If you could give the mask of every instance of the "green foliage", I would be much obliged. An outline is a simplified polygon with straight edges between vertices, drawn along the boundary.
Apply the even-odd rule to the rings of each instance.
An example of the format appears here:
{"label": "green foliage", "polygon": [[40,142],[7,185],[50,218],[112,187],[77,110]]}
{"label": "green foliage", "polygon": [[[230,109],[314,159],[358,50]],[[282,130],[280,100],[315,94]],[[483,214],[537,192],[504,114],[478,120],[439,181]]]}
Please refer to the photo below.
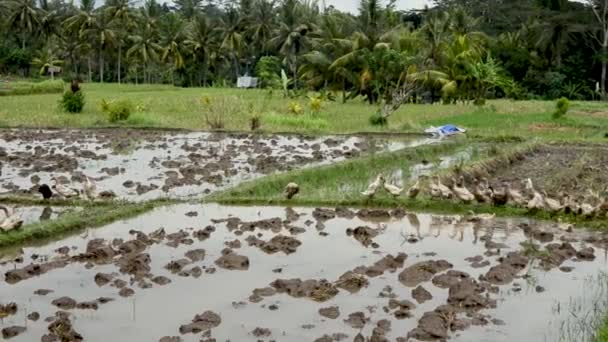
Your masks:
{"label": "green foliage", "polygon": [[200,99],[201,109],[207,127],[215,130],[219,130],[225,128],[227,118],[230,119],[240,116],[247,112],[244,104],[241,98],[234,96],[221,96],[213,97],[205,96]]}
{"label": "green foliage", "polygon": [[292,83],[292,79],[289,78],[283,69],[281,69],[281,84],[283,91],[284,98],[285,97],[289,97],[290,95],[289,87]]}
{"label": "green foliage", "polygon": [[110,122],[114,123],[122,121],[126,121],[130,116],[133,111],[134,111],[135,107],[131,100],[127,99],[123,99],[107,101],[102,99],[100,102],[100,107],[106,114]]}
{"label": "green foliage", "polygon": [[256,74],[259,79],[262,88],[267,88],[276,89],[281,88],[282,85],[280,73],[281,73],[281,63],[278,57],[274,56],[263,56],[258,62],[256,66]]}
{"label": "green foliage", "polygon": [[303,113],[303,109],[301,105],[297,102],[293,101],[288,103],[288,111],[290,114],[299,115]]}
{"label": "green foliage", "polygon": [[85,98],[84,94],[82,90],[75,92],[75,93],[68,89],[63,95],[60,102],[60,105],[63,110],[70,113],[79,113],[83,110],[85,103]]}
{"label": "green foliage", "polygon": [[560,118],[566,115],[568,111],[570,106],[570,102],[567,98],[563,97],[556,102],[556,109],[553,115],[554,118]]}
{"label": "green foliage", "polygon": [[321,97],[309,97],[309,105],[311,112],[315,115],[319,114],[321,110],[323,105],[323,99],[322,101]]}
{"label": "green foliage", "polygon": [[39,94],[46,94],[59,93],[63,92],[64,86],[64,82],[61,80],[48,80],[40,82],[27,82],[23,81],[13,82],[0,82],[0,96],[20,95]]}
{"label": "green foliage", "polygon": [[383,116],[380,112],[377,112],[372,115],[371,115],[369,119],[369,123],[373,126],[384,126],[388,124],[388,122],[387,118]]}

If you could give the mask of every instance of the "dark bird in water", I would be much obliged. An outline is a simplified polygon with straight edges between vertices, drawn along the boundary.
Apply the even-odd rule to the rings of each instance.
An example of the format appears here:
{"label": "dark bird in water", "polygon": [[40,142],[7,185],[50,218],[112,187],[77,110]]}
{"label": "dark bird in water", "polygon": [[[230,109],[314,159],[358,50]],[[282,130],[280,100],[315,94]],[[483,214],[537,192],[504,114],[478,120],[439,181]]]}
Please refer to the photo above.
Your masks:
{"label": "dark bird in water", "polygon": [[51,189],[47,184],[43,184],[38,188],[38,192],[42,194],[43,198],[46,200],[50,199],[52,197],[53,193]]}

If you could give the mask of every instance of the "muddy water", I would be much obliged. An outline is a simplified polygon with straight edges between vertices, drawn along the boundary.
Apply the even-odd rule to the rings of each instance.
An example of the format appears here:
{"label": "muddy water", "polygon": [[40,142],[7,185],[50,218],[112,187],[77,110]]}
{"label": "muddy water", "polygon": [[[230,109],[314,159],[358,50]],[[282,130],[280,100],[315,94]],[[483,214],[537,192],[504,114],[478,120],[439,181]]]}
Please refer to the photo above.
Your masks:
{"label": "muddy water", "polygon": [[182,133],[127,131],[70,131],[3,130],[0,135],[0,183],[5,193],[34,193],[38,184],[51,184],[52,176],[65,176],[64,183],[78,189],[82,188],[83,174],[97,180],[99,190],[111,190],[122,198],[145,200],[162,197],[189,197],[200,196],[242,181],[274,172],[334,162],[368,153],[397,150],[405,147],[438,142],[432,139],[404,140],[385,140],[368,137],[326,137],[312,138],[299,136],[197,133]]}
{"label": "muddy water", "polygon": [[[554,341],[559,339],[557,325],[568,318],[567,310],[555,311],[556,306],[566,307],[571,298],[579,293],[587,278],[606,268],[606,236],[562,231],[548,224],[522,220],[496,220],[474,223],[451,217],[439,217],[421,214],[379,219],[383,213],[350,218],[330,218],[333,214],[298,208],[293,211],[277,207],[231,207],[210,204],[206,205],[183,205],[161,208],[137,218],[117,223],[41,247],[23,249],[22,262],[0,265],[1,274],[35,263],[45,263],[66,258],[62,252],[72,257],[83,253],[91,240],[136,239],[132,228],[148,235],[163,226],[167,235],[184,229],[187,236],[175,247],[167,237],[152,242],[141,251],[150,255],[150,273],[141,278],[154,286],[146,289],[139,288],[137,281],[131,284],[131,275],[120,273],[115,258],[103,265],[72,260],[64,266],[13,284],[0,281],[1,304],[18,303],[18,313],[3,319],[2,327],[27,326],[27,332],[12,339],[16,341],[40,340],[48,325],[44,320],[58,310],[51,302],[67,295],[77,302],[91,301],[103,296],[115,299],[95,310],[68,309],[73,328],[88,341],[156,341],[165,336],[181,336],[184,341],[199,341],[201,334],[179,334],[180,326],[191,323],[194,316],[210,310],[221,317],[221,323],[210,332],[218,340],[244,341],[261,339],[283,341],[311,341],[326,334],[343,333],[351,340],[360,332],[368,337],[379,320],[388,319],[393,326],[385,336],[391,340],[405,336],[416,327],[423,314],[447,303],[449,289],[436,287],[432,281],[422,281],[421,285],[433,295],[431,300],[418,304],[412,297],[412,288],[399,281],[401,272],[418,262],[445,259],[454,266],[450,269],[466,272],[474,279],[486,274],[508,252],[521,250],[520,242],[533,241],[541,246],[549,243],[547,232],[553,233],[552,242],[568,239],[577,251],[593,245],[594,261],[576,261],[572,257],[559,265],[574,267],[568,274],[554,267],[544,271],[538,261],[533,260],[517,274],[518,278],[498,287],[498,293],[487,294],[497,300],[496,309],[484,308],[473,313],[487,315],[488,324],[448,333],[451,339],[457,341]],[[254,289],[267,287],[277,279],[325,279],[333,284],[346,272],[361,266],[370,266],[390,254],[396,257],[399,253],[408,254],[404,264],[375,277],[363,276],[369,283],[354,294],[340,287],[336,295],[321,303],[305,298],[296,298],[283,294],[274,294],[254,304],[249,299]],[[201,277],[173,275],[164,265],[183,258],[187,251],[205,249],[205,259],[188,264],[184,269],[201,266]],[[227,270],[215,264],[229,241],[235,254],[248,257],[248,270]],[[135,293],[127,298],[119,297],[119,289],[109,284],[98,286],[94,279],[98,272],[113,274],[113,279],[122,279]],[[395,319],[393,308],[385,312],[391,292],[399,300],[409,300],[416,304],[407,319]],[[278,235],[297,239],[301,244],[293,243],[286,247],[265,249],[269,244],[249,245],[247,241],[268,240]],[[259,224],[250,232],[251,225],[211,221],[229,217],[238,218],[243,221],[257,221],[276,217],[290,222]],[[358,311],[371,320],[361,328],[348,326],[344,320]],[[359,229],[349,236],[346,230],[366,225],[372,241],[366,248]],[[340,313],[337,319],[324,318],[318,310],[337,305]],[[490,265],[474,268],[466,258],[480,256]],[[271,337],[254,337],[251,332],[258,327],[271,330]],[[155,276],[166,276],[172,282],[163,286],[149,282]],[[35,311],[42,317],[36,322],[26,321],[26,316]],[[215,227],[208,237],[196,233],[211,225]],[[49,289],[55,291],[45,296],[35,295],[37,289]],[[580,302],[582,308],[592,305],[595,299],[589,298]],[[525,236],[523,228],[543,241],[533,240]],[[235,238],[243,246],[236,249]],[[545,292],[537,292],[537,286],[542,286]]]}

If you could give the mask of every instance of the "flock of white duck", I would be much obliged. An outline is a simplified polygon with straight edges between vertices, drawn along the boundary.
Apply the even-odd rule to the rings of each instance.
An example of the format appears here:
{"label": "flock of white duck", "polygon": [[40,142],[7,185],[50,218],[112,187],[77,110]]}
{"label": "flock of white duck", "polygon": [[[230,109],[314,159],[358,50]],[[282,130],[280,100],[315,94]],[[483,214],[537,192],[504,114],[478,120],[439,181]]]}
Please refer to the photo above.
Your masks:
{"label": "flock of white duck", "polygon": [[[428,191],[431,198],[457,201],[468,204],[474,202],[490,204],[497,206],[511,205],[515,207],[521,207],[530,210],[540,210],[552,213],[570,213],[588,218],[596,217],[605,218],[608,213],[608,201],[590,190],[582,199],[577,199],[564,192],[559,199],[552,198],[544,191],[540,191],[535,188],[531,179],[523,180],[523,190],[514,189],[508,182],[502,182],[501,188],[495,188],[484,178],[474,180],[474,185],[469,188],[465,183],[464,177],[452,178],[450,186],[443,184],[439,176],[433,176],[429,183]],[[427,179],[426,175],[421,177],[407,190],[387,182],[381,173],[361,194],[370,200],[382,189],[396,198],[404,194],[411,199],[415,199],[421,192],[421,179]]]}
{"label": "flock of white duck", "polygon": [[[52,179],[54,184],[50,187],[46,184],[41,185],[38,189],[38,192],[42,195],[43,199],[48,200],[52,198],[67,199],[74,199],[83,198],[92,201],[101,198],[111,198],[115,195],[110,191],[106,191],[98,192],[96,183],[93,179],[85,175],[82,184],[82,189],[78,189],[72,185],[64,185],[58,177],[53,177]],[[0,231],[5,232],[20,228],[24,222],[20,215],[16,212],[14,208],[7,206],[0,206]]]}

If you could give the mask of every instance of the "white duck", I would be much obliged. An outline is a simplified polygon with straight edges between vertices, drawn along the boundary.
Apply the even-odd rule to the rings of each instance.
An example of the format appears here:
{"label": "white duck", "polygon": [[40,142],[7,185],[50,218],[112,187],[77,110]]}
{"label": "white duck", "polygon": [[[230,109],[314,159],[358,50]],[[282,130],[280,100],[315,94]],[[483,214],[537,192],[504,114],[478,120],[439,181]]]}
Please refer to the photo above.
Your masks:
{"label": "white duck", "polygon": [[59,195],[64,198],[69,198],[78,197],[79,195],[79,191],[75,189],[62,185],[59,181],[57,177],[53,177],[54,184],[52,187],[55,191]]}
{"label": "white duck", "polygon": [[415,199],[419,194],[421,189],[420,188],[420,179],[417,179],[415,184],[410,187],[407,192],[407,197],[411,199]]}
{"label": "white duck", "polygon": [[509,185],[506,189],[507,193],[508,201],[518,206],[524,206],[528,203],[527,202],[523,195],[518,191],[514,189]]}
{"label": "white duck", "polygon": [[451,189],[442,183],[439,176],[434,176],[433,178],[435,182],[435,183],[431,185],[431,191],[433,191],[433,186],[439,193],[441,198],[450,199],[454,197],[454,194]]}
{"label": "white duck", "polygon": [[85,181],[83,187],[83,191],[88,200],[92,200],[96,199],[98,197],[96,184],[90,177],[86,176],[85,177]]}
{"label": "white duck", "polygon": [[384,189],[394,197],[396,198],[400,196],[404,190],[404,189],[389,183],[384,182],[383,185]]}
{"label": "white duck", "polygon": [[532,181],[528,178],[526,181],[526,190],[527,190],[532,193],[532,197],[530,201],[526,204],[526,208],[530,210],[544,210],[545,208],[545,201],[543,197],[539,192],[535,190]]}
{"label": "white duck", "polygon": [[453,183],[452,189],[454,194],[457,198],[463,202],[468,203],[472,202],[475,198],[475,197],[464,185],[464,177],[461,176],[458,181],[458,182],[454,179],[452,179]]}
{"label": "white duck", "polygon": [[549,197],[546,192],[547,191],[543,191],[545,208],[549,211],[555,213],[560,212],[563,208],[563,207],[559,201]]}
{"label": "white duck", "polygon": [[365,191],[361,192],[362,195],[370,199],[374,197],[376,193],[379,188],[384,182],[384,177],[380,173],[372,183],[368,185],[368,187]]}
{"label": "white duck", "polygon": [[4,231],[8,231],[22,227],[23,221],[19,215],[15,213],[14,209],[4,206],[0,206],[0,210],[5,212],[5,217],[0,223],[0,230]]}

